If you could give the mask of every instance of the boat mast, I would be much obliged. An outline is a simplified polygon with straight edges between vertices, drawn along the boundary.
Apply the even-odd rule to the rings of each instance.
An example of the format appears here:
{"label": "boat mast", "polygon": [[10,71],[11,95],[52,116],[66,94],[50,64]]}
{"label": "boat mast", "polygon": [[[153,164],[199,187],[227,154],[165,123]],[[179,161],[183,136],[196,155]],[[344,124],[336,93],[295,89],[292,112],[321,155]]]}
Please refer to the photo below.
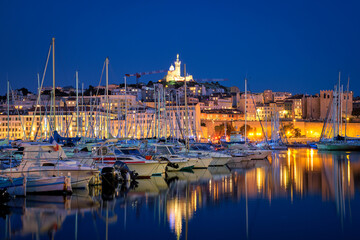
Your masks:
{"label": "boat mast", "polygon": [[79,98],[78,93],[78,71],[76,71],[76,103],[77,119],[77,131],[76,135],[78,138],[79,134],[79,101],[78,96]]}
{"label": "boat mast", "polygon": [[107,56],[106,58],[106,87],[105,91],[106,95],[106,107],[107,105],[106,114],[106,128],[104,132],[105,136],[105,138],[108,138],[109,136],[109,105],[108,88],[108,66],[109,60]]}
{"label": "boat mast", "polygon": [[[41,108],[41,97],[39,100],[40,109],[39,112],[39,117],[40,121],[39,125],[40,131],[40,139],[42,139],[42,132],[41,128],[42,126],[41,121],[42,123]],[[38,93],[40,96],[41,90],[40,82],[39,73],[37,73],[38,87]]]}
{"label": "boat mast", "polygon": [[337,103],[338,99],[337,98],[337,86],[335,85],[333,97],[333,120],[332,118],[333,124],[333,139],[334,137],[334,140],[337,135],[337,133],[338,129],[336,129],[337,125],[336,126],[337,118],[337,109],[338,111]]}
{"label": "boat mast", "polygon": [[53,67],[52,65],[53,69],[53,103],[52,101],[53,107],[53,116],[54,126],[54,130],[56,130],[56,123],[55,106],[55,38],[52,38],[52,59]]}
{"label": "boat mast", "polygon": [[245,144],[247,140],[247,80],[245,77]]}
{"label": "boat mast", "polygon": [[127,142],[127,85],[126,76],[124,77],[125,97],[125,127],[124,125],[125,129],[125,138]]}
{"label": "boat mast", "polygon": [[184,80],[185,96],[185,140],[187,151],[189,151],[189,141],[188,122],[188,112],[187,95],[187,91],[186,74],[186,64],[184,64]]}
{"label": "boat mast", "polygon": [[160,85],[157,93],[157,114],[158,118],[157,125],[157,129],[158,139],[162,138],[161,137],[161,129],[162,131],[161,124],[162,120],[161,109],[161,98],[160,96],[161,88]]}
{"label": "boat mast", "polygon": [[347,109],[348,111],[348,107],[349,91],[349,83],[350,77],[348,77],[347,87],[346,98],[346,104],[345,108],[346,108],[345,125],[345,142],[347,139],[347,123],[348,113]]}
{"label": "boat mast", "polygon": [[341,85],[340,78],[340,74],[339,72],[339,77],[338,94],[338,125],[339,131],[338,135],[342,136],[342,103],[343,93],[343,89]]}
{"label": "boat mast", "polygon": [[7,134],[8,132],[7,137],[9,141],[10,137],[10,130],[9,125],[10,123],[9,114],[10,116],[9,111],[9,106],[10,102],[9,93],[9,80],[7,80]]}
{"label": "boat mast", "polygon": [[152,127],[153,125],[153,137],[156,138],[158,137],[156,137],[157,131],[157,108],[156,103],[157,105],[156,99],[157,101],[156,97],[157,99],[156,94],[156,87],[154,84],[154,96],[153,94],[154,102],[154,115],[153,119],[154,119],[153,123]]}
{"label": "boat mast", "polygon": [[84,109],[84,83],[82,83],[82,100],[81,104],[82,108],[81,115],[82,113],[81,122],[81,136],[83,136],[82,132],[83,133],[84,122],[86,121],[86,115],[87,117],[86,112],[84,115],[85,110]]}
{"label": "boat mast", "polygon": [[340,135],[341,130],[340,127],[341,124],[340,123],[342,118],[341,107],[341,87],[340,83],[341,85],[340,78],[340,73],[339,71],[338,90],[337,97],[338,103],[337,103],[338,108],[337,117],[337,135]]}
{"label": "boat mast", "polygon": [[167,119],[166,104],[166,90],[167,89],[163,88],[163,99],[164,115],[165,125],[164,132],[165,142],[167,142]]}

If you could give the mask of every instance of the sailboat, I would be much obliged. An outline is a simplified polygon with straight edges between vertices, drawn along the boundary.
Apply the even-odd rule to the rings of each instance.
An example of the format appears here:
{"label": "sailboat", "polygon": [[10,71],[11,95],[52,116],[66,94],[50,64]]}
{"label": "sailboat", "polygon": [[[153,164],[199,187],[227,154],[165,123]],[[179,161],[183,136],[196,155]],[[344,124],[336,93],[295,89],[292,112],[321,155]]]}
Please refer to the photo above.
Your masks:
{"label": "sailboat", "polygon": [[228,166],[242,161],[246,161],[264,159],[271,155],[271,151],[267,149],[262,149],[255,146],[253,146],[248,142],[247,135],[247,100],[248,102],[247,95],[247,80],[245,77],[245,99],[244,103],[245,103],[244,111],[245,119],[244,130],[245,134],[243,139],[239,133],[240,132],[234,132],[230,137],[230,143],[228,146],[229,149],[233,158],[230,160]]}
{"label": "sailboat", "polygon": [[288,148],[283,142],[281,138],[280,126],[279,113],[275,110],[272,117],[271,122],[271,139],[268,144],[271,150],[287,150]]}
{"label": "sailboat", "polygon": [[[328,115],[325,120],[320,140],[316,145],[319,150],[332,151],[360,151],[360,141],[353,139],[348,139],[346,131],[347,121],[345,121],[345,136],[342,136],[342,129],[343,115],[342,111],[343,107],[342,99],[344,99],[343,88],[340,84],[340,71],[339,74],[339,79],[338,86],[335,86],[334,91],[332,102],[332,106],[329,106]],[[347,114],[347,107],[348,95],[346,98],[346,116]],[[347,89],[347,93],[349,93],[349,80],[348,82]],[[326,140],[326,135],[332,137]]]}

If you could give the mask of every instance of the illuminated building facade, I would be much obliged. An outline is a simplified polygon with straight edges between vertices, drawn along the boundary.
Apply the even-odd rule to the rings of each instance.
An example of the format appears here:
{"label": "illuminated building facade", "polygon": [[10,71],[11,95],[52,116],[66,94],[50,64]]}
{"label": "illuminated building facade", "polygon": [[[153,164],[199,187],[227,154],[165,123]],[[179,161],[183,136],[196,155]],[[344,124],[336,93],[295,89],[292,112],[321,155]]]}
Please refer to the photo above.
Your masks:
{"label": "illuminated building facade", "polygon": [[[165,77],[166,82],[170,82],[173,81],[178,82],[182,81],[182,83],[185,79],[185,77],[183,76],[181,76],[181,62],[179,59],[179,54],[177,54],[177,58],[173,65],[170,66],[169,71],[168,71],[166,76]],[[193,81],[193,79],[192,75],[187,75],[186,77],[186,81]]]}

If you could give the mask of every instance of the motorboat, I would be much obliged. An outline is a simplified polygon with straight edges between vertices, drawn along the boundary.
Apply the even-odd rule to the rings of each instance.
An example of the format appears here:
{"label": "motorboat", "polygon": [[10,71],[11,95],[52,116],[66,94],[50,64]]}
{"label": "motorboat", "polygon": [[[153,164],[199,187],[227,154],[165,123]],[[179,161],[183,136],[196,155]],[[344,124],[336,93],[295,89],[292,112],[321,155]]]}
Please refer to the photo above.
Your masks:
{"label": "motorboat", "polygon": [[233,144],[229,145],[229,150],[231,153],[231,155],[240,151],[244,152],[250,159],[255,160],[260,160],[266,158],[271,155],[272,151],[271,150],[258,148],[254,146],[247,143],[235,143],[237,144]]}
{"label": "motorboat", "polygon": [[171,171],[186,170],[192,169],[197,163],[198,159],[195,159],[192,157],[189,158],[180,154],[177,154],[173,147],[175,146],[168,144],[154,144],[153,143],[152,148],[148,154],[150,154],[150,157],[153,158],[161,160],[161,161],[171,163],[167,165],[167,171]]}
{"label": "motorboat", "polygon": [[26,184],[26,192],[29,193],[33,194],[52,193],[72,193],[71,176],[60,176],[58,177],[52,177],[32,178],[28,178]]}
{"label": "motorboat", "polygon": [[138,175],[138,177],[143,178],[147,178],[153,175],[157,175],[161,174],[165,172],[165,168],[167,164],[164,162],[160,162],[156,160],[148,160],[142,156],[141,156],[140,152],[135,154],[130,154],[136,151],[134,149],[130,149],[128,148],[126,153],[126,149],[121,150],[122,148],[110,143],[106,142],[98,147],[93,147],[92,152],[93,159],[94,159],[96,164],[101,168],[104,166],[112,166],[118,161],[125,163],[131,171],[135,171]]}
{"label": "motorboat", "polygon": [[10,176],[15,177],[24,177],[34,179],[38,178],[58,176],[71,176],[71,184],[72,188],[84,188],[88,186],[91,179],[99,175],[99,169],[93,166],[86,166],[82,165],[77,161],[69,159],[68,160],[60,145],[55,144],[30,142],[32,143],[23,143],[19,146],[23,153],[23,157],[20,165],[2,170],[0,170],[0,175],[8,177]]}
{"label": "motorboat", "polygon": [[234,150],[230,152],[232,157],[228,163],[227,162],[227,167],[231,168],[229,169],[236,168],[240,163],[247,162],[248,162],[252,160],[250,155],[247,153],[241,150]]}
{"label": "motorboat", "polygon": [[212,158],[212,160],[209,165],[210,166],[223,166],[227,164],[230,160],[232,156],[228,154],[223,153],[218,151],[214,151],[211,147],[211,145],[204,143],[194,143],[190,145],[190,147],[189,152],[192,153],[200,154],[204,156],[208,156]]}
{"label": "motorboat", "polygon": [[[125,146],[123,145],[117,148],[124,154],[128,156],[141,156],[143,159],[144,157],[140,152],[138,147],[132,146]],[[151,175],[154,176],[160,175],[164,173],[167,165],[167,163],[165,162],[158,161],[159,163],[157,167],[156,169],[155,167],[154,173]]]}

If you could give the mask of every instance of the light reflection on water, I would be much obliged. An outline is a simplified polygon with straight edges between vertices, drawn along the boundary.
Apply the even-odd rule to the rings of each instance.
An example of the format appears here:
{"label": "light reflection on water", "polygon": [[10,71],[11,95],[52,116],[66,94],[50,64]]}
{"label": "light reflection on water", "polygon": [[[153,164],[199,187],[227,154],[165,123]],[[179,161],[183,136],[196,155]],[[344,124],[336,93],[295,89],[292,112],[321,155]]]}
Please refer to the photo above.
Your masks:
{"label": "light reflection on water", "polygon": [[359,199],[360,153],[328,153],[310,149],[290,149],[287,151],[275,152],[269,160],[245,162],[232,171],[225,167],[195,170],[191,172],[168,173],[166,178],[156,177],[137,181],[135,185],[121,186],[114,192],[102,192],[101,188],[96,187],[89,190],[75,191],[72,196],[30,196],[25,199],[19,198],[0,208],[0,239],[113,239],[122,237],[132,239],[146,238],[151,239],[186,239],[201,238],[218,239],[232,237],[259,239],[270,236],[285,239],[290,236],[286,232],[297,233],[293,238],[324,236],[328,235],[332,238],[355,238],[360,232],[355,228],[359,223],[360,203]]}

